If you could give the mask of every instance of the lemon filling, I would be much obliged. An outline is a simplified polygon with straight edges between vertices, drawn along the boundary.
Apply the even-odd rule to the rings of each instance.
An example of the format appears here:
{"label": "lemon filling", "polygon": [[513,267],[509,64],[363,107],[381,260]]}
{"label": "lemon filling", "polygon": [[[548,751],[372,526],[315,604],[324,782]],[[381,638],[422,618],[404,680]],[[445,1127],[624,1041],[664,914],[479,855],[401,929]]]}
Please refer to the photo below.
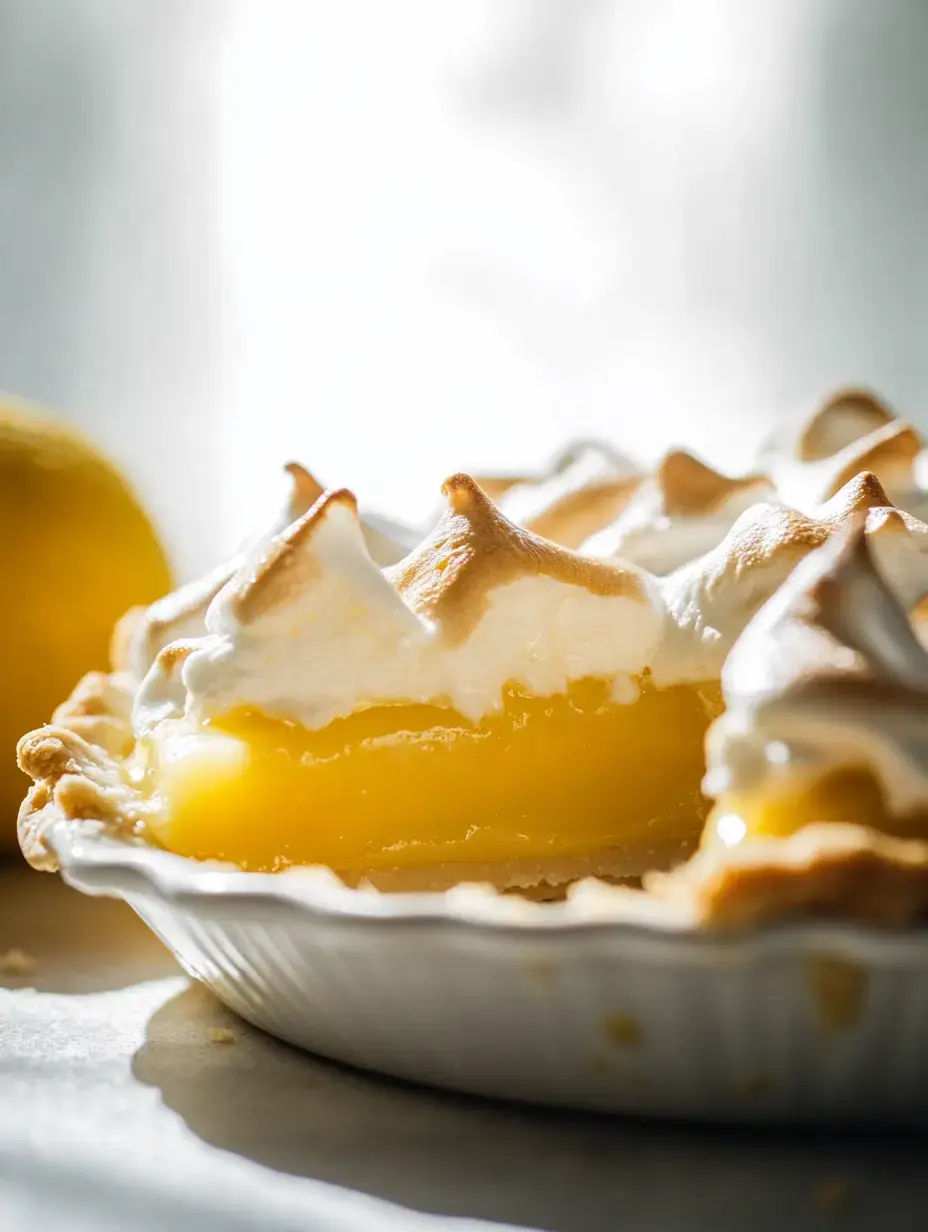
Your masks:
{"label": "lemon filling", "polygon": [[335,720],[319,731],[243,709],[195,727],[169,723],[155,736],[149,775],[161,799],[154,836],[168,848],[189,857],[227,860],[253,871],[275,871],[298,865],[326,865],[343,872],[422,867],[444,863],[487,863],[581,857],[612,848],[628,848],[630,873],[682,860],[695,846],[708,808],[699,787],[704,770],[703,742],[707,726],[721,707],[717,686],[679,685],[659,690],[645,678],[635,701],[615,702],[609,680],[590,678],[572,684],[564,694],[538,697],[511,683],[504,689],[501,709],[474,723],[446,705],[381,704]]}

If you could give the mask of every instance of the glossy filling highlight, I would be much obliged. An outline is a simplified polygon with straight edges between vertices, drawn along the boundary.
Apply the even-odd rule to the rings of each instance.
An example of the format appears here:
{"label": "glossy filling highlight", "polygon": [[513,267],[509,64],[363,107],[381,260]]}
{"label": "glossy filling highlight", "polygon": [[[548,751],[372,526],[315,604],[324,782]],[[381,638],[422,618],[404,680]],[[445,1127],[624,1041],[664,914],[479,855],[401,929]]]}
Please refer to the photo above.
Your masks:
{"label": "glossy filling highlight", "polygon": [[788,782],[777,789],[767,785],[764,791],[728,795],[720,801],[710,817],[703,840],[703,845],[735,846],[749,838],[787,837],[807,825],[824,822],[840,822],[861,825],[896,837],[928,837],[928,813],[892,814],[879,783],[867,768],[838,768],[811,781]]}
{"label": "glossy filling highlight", "polygon": [[251,712],[238,712],[194,731],[180,728],[159,738],[152,772],[162,797],[163,819],[153,827],[163,845],[186,856],[229,860],[251,870],[274,871],[295,865],[323,864],[344,872],[423,867],[444,862],[489,863],[574,857],[627,846],[637,850],[642,868],[675,864],[694,848],[708,808],[698,788],[704,769],[703,741],[708,724],[721,708],[717,687],[677,686],[658,691],[645,680],[638,700],[624,705],[611,700],[609,681],[589,679],[573,684],[565,695],[537,698],[509,685],[501,711],[473,724],[452,709],[434,705],[378,706],[335,721],[318,732]]}

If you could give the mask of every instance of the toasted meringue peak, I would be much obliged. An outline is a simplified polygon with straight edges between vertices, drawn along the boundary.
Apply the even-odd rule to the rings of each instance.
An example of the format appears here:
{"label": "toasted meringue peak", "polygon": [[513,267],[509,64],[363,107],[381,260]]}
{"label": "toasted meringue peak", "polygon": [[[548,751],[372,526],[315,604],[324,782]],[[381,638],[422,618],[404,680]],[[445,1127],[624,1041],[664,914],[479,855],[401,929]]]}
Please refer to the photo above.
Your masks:
{"label": "toasted meringue peak", "polygon": [[169,648],[154,665],[140,690],[135,713],[136,731],[146,731],[164,719],[189,715],[194,721],[245,707],[317,728],[365,706],[408,702],[450,705],[473,721],[501,707],[504,687],[514,680],[540,696],[563,692],[573,680],[591,676],[613,680],[616,698],[634,697],[633,679],[647,667],[662,630],[663,612],[652,582],[642,573],[614,562],[589,560],[539,538],[507,521],[469,475],[455,475],[443,486],[448,509],[429,539],[398,565],[383,571],[369,557],[353,498],[348,492],[326,493],[303,518],[253,552],[212,603],[206,617],[207,636],[177,650],[181,685]]}
{"label": "toasted meringue peak", "polygon": [[900,421],[887,424],[848,446],[830,459],[830,464],[824,462],[822,499],[829,499],[858,473],[865,470],[876,474],[887,489],[894,492],[911,485],[915,460],[922,448],[920,437],[913,427]]}
{"label": "toasted meringue peak", "polygon": [[761,466],[765,469],[786,458],[803,463],[812,463],[829,458],[861,438],[893,421],[896,417],[886,402],[873,392],[863,387],[847,387],[835,391],[810,413],[806,412],[777,429],[762,445],[759,455]]}
{"label": "toasted meringue peak", "polygon": [[584,553],[599,557],[619,557],[657,574],[666,574],[710,550],[722,539],[739,515],[752,505],[772,495],[771,483],[764,475],[755,474],[734,478],[717,471],[689,453],[677,449],[665,455],[658,464],[653,475],[641,481],[625,509],[615,521],[586,540],[581,549]]}
{"label": "toasted meringue peak", "polygon": [[922,689],[928,691],[928,656],[916,639],[903,606],[891,592],[872,558],[866,531],[866,515],[854,515],[825,544],[802,563],[747,628],[727,661],[722,678],[727,698],[780,691],[789,681],[803,682],[811,676],[919,682]]}
{"label": "toasted meringue peak", "polygon": [[582,587],[593,595],[623,597],[645,603],[648,597],[643,577],[625,566],[584,557],[512,524],[494,505],[471,476],[457,473],[442,484],[449,508],[429,538],[415,552],[388,573],[399,594],[414,612],[437,625],[451,640],[464,640],[483,616],[491,592],[522,577],[545,577],[568,585]]}
{"label": "toasted meringue peak", "polygon": [[111,660],[116,669],[127,673],[138,682],[143,678],[161,649],[175,640],[200,636],[205,632],[205,615],[212,600],[235,573],[248,549],[268,536],[274,535],[307,512],[324,491],[317,481],[299,462],[288,462],[283,469],[289,478],[290,486],[281,510],[268,531],[255,536],[230,560],[220,564],[203,576],[188,583],[144,609],[132,609],[117,625],[111,646]]}
{"label": "toasted meringue peak", "polygon": [[901,421],[893,421],[852,442],[836,454],[815,462],[803,463],[788,459],[782,460],[774,472],[778,494],[784,501],[808,512],[837,494],[847,483],[861,472],[873,472],[894,503],[925,505],[924,495],[915,493],[914,463],[921,450],[920,438],[913,427]]}
{"label": "toasted meringue peak", "polygon": [[871,471],[860,471],[826,502],[819,507],[818,514],[819,520],[836,524],[842,523],[855,514],[873,509],[891,507],[892,503],[879,480]]}
{"label": "toasted meringue peak", "polygon": [[630,500],[640,481],[640,471],[627,458],[599,442],[573,442],[555,461],[550,471],[539,479],[523,481],[510,487],[503,495],[500,505],[502,512],[513,522],[566,547],[576,548],[590,535],[613,520]]}
{"label": "toasted meringue peak", "polygon": [[780,499],[806,512],[832,497],[858,473],[868,470],[876,475],[894,505],[921,518],[928,516],[928,492],[922,487],[926,453],[919,433],[909,424],[896,418],[886,404],[868,391],[852,389],[835,395],[798,429],[794,425],[770,440],[762,455],[771,472]]}
{"label": "toasted meringue peak", "polygon": [[715,549],[659,581],[668,614],[668,630],[652,671],[659,682],[680,679],[717,679],[729,651],[751,618],[783,584],[797,564],[856,516],[863,516],[866,536],[885,579],[907,610],[928,591],[928,525],[890,506],[880,485],[873,475],[858,475],[812,517],[778,503],[760,503],[745,511]]}
{"label": "toasted meringue peak", "polygon": [[[206,613],[215,597],[256,550],[305,516],[325,494],[323,487],[310,472],[298,462],[290,461],[283,468],[290,486],[282,508],[269,527],[255,534],[227,561],[144,609],[133,609],[118,623],[111,643],[110,656],[114,669],[125,672],[137,682],[143,679],[161,648],[176,640],[194,638],[204,635]],[[381,566],[393,563],[405,556],[420,537],[410,529],[373,514],[366,514],[362,520],[362,531],[372,557]]]}
{"label": "toasted meringue peak", "polygon": [[721,473],[686,451],[674,450],[664,455],[656,467],[655,482],[663,497],[664,512],[670,517],[685,517],[712,513],[734,495],[747,489],[769,488],[769,481],[761,473],[734,478]]}
{"label": "toasted meringue peak", "polygon": [[722,678],[727,711],[710,732],[707,788],[712,795],[755,788],[767,777],[807,776],[840,767],[871,769],[896,811],[903,812],[928,804],[928,655],[918,641],[906,613],[873,560],[864,515],[857,515],[795,570],[790,579],[750,623],[726,662]]}
{"label": "toasted meringue peak", "polygon": [[293,485],[290,497],[290,507],[294,518],[301,516],[306,511],[322,496],[325,489],[308,470],[295,460],[284,464],[283,470],[289,475]]}
{"label": "toasted meringue peak", "polygon": [[864,387],[847,387],[838,390],[826,398],[807,420],[799,434],[796,444],[797,457],[803,461],[820,460],[833,455],[863,436],[892,422],[895,417],[887,403],[874,392]]}
{"label": "toasted meringue peak", "polygon": [[220,602],[238,624],[247,625],[268,612],[287,603],[294,594],[311,583],[317,566],[312,541],[319,528],[338,506],[348,508],[357,522],[357,502],[354,495],[345,488],[324,493],[305,514],[263,545],[254,557],[245,562],[220,592]]}

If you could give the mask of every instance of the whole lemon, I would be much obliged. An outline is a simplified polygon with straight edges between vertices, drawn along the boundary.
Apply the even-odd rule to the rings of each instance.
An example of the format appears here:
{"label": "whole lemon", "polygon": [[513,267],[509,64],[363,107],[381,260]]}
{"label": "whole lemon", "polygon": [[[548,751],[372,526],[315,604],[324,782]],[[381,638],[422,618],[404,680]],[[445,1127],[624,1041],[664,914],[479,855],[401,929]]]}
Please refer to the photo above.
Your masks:
{"label": "whole lemon", "polygon": [[29,783],[16,766],[15,753],[18,737],[45,721],[87,670],[107,667],[109,639],[116,619],[130,606],[150,602],[170,589],[170,570],[156,534],[127,481],[78,433],[45,415],[0,395],[0,743],[0,851],[15,846],[15,819]]}

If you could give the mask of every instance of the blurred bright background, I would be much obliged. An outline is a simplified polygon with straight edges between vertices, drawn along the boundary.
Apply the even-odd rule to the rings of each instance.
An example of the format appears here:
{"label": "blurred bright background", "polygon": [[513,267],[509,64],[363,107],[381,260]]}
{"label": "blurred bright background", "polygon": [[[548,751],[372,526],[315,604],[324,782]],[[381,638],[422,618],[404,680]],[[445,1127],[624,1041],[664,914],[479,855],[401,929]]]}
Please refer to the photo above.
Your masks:
{"label": "blurred bright background", "polygon": [[600,434],[647,458],[679,440],[725,466],[741,465],[770,421],[839,382],[867,381],[927,427],[928,199],[928,3],[908,0],[292,0],[7,0],[0,7],[0,386],[51,405],[83,425],[136,479],[186,573],[216,561],[269,505],[282,461],[296,455],[327,483],[352,486],[365,503],[413,519],[431,510],[443,475],[465,468],[509,470],[539,463],[568,436]]}

